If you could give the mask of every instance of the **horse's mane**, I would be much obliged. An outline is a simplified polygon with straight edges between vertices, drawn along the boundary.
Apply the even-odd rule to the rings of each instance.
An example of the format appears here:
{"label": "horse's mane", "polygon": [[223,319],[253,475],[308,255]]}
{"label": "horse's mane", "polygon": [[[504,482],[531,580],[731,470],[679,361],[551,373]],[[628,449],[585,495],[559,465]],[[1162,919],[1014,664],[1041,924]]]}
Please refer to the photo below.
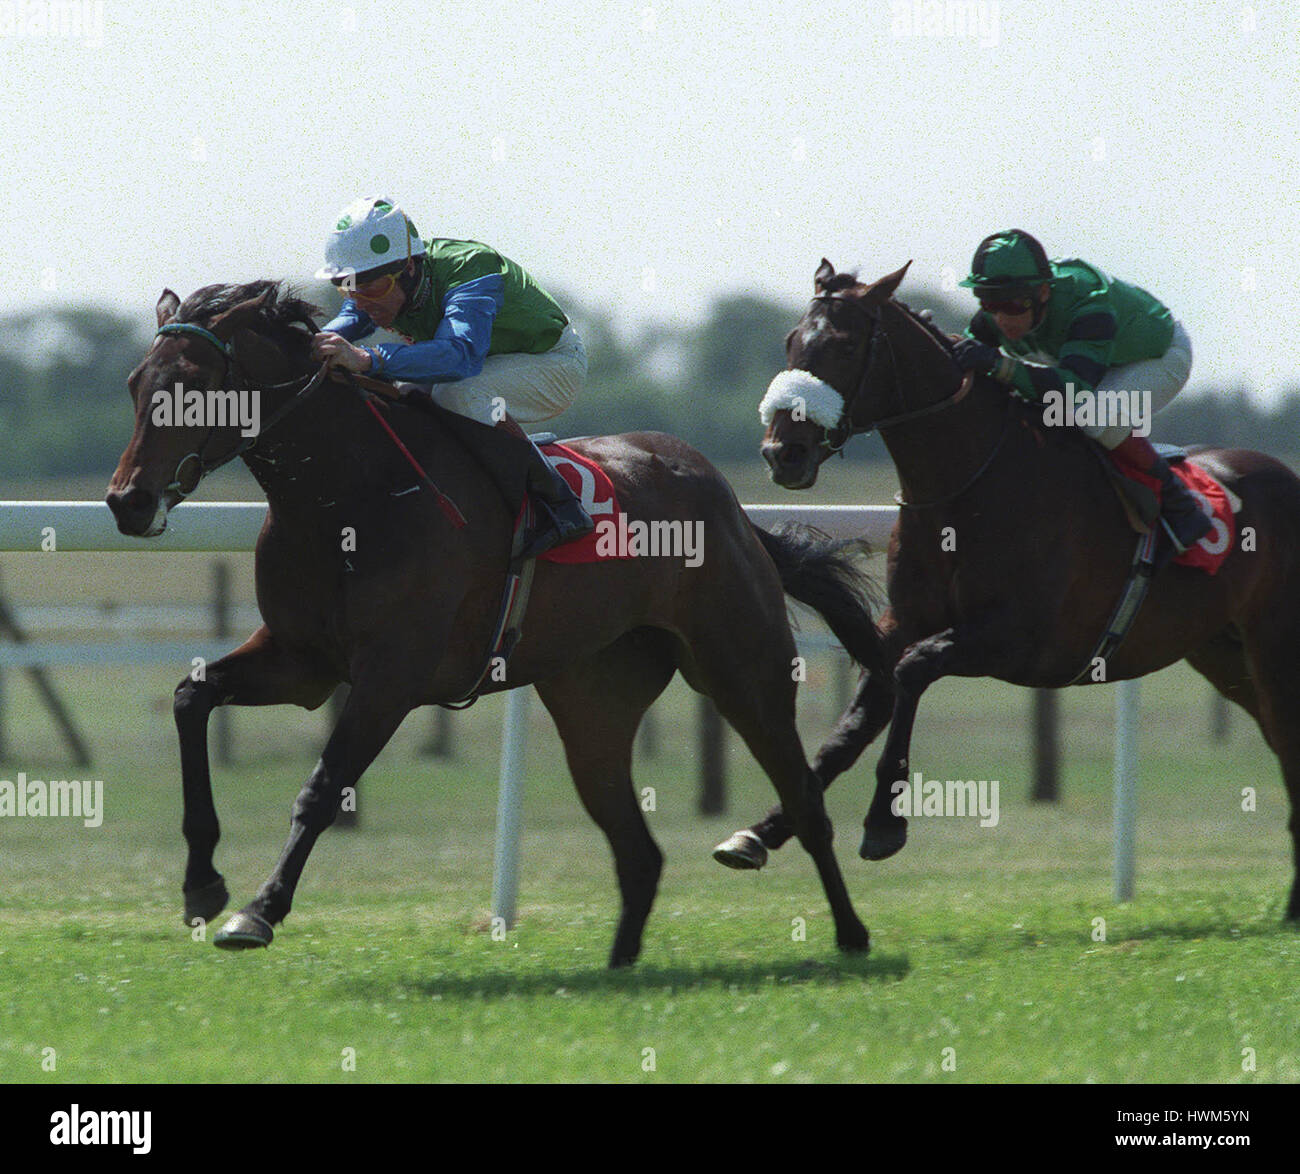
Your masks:
{"label": "horse's mane", "polygon": [[915,310],[897,298],[891,298],[891,302],[900,308],[912,319],[924,327],[943,348],[946,353],[951,353],[954,345],[953,341],[947,333],[934,322],[929,312]]}
{"label": "horse's mane", "polygon": [[[954,343],[945,332],[934,323],[928,312],[915,310],[899,299],[893,296],[889,301],[904,311],[909,317],[923,326],[943,348],[946,353],[951,353]],[[825,293],[835,293],[862,286],[858,278],[856,270],[832,274],[821,287]]]}
{"label": "horse's mane", "polygon": [[175,317],[175,322],[206,323],[244,301],[270,293],[259,315],[260,324],[267,333],[284,341],[302,341],[303,333],[295,327],[304,327],[310,332],[315,332],[314,316],[320,313],[320,309],[299,296],[294,289],[274,280],[260,280],[241,284],[213,284],[195,291],[180,306]]}

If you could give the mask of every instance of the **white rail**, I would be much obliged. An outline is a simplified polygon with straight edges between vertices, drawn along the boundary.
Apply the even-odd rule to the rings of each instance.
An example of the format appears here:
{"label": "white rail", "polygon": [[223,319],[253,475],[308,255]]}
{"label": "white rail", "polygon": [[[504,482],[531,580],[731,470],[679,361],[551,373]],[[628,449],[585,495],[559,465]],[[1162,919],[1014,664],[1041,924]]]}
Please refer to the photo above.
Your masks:
{"label": "white rail", "polygon": [[[0,501],[0,552],[83,551],[234,553],[253,550],[267,511],[264,503],[181,503],[169,513],[167,530],[157,538],[143,539],[119,534],[109,508],[102,502],[59,501]],[[518,850],[524,769],[523,754],[528,695],[515,690],[508,702],[503,727],[497,852],[493,892],[493,914],[513,925],[517,902]],[[1117,692],[1117,727],[1114,776],[1115,894],[1118,901],[1133,899],[1137,756],[1137,687],[1121,687]],[[119,663],[125,652],[134,662],[183,661],[218,650],[209,640],[202,643],[133,645],[111,644],[54,645],[47,643],[0,646],[0,665]],[[750,504],[743,507],[756,524],[769,527],[785,520],[811,524],[835,537],[865,537],[875,548],[883,549],[898,514],[895,506],[807,506],[780,504]]]}

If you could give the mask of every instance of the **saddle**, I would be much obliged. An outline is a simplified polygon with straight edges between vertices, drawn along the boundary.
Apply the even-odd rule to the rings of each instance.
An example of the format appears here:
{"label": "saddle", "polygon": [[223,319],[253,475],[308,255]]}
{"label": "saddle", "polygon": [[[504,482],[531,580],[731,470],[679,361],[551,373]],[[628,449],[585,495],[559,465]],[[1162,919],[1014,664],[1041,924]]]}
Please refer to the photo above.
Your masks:
{"label": "saddle", "polygon": [[[1145,535],[1155,528],[1160,514],[1160,503],[1155,493],[1148,486],[1129,477],[1116,465],[1099,445],[1089,444],[1089,449],[1100,463],[1118,498],[1131,527],[1135,533]],[[1187,451],[1180,446],[1156,443],[1152,446],[1171,467],[1187,459]]]}
{"label": "saddle", "polygon": [[[448,709],[465,709],[476,701],[491,672],[502,674],[522,635],[522,627],[530,593],[536,558],[524,556],[536,519],[536,510],[527,489],[527,460],[532,455],[525,440],[447,409],[433,401],[420,385],[394,384],[361,375],[352,377],[363,388],[418,411],[433,415],[445,430],[456,439],[477,462],[495,486],[515,521],[498,614],[482,665],[473,685],[456,699],[442,703]],[[553,443],[557,437],[551,432],[535,437],[535,443]]]}

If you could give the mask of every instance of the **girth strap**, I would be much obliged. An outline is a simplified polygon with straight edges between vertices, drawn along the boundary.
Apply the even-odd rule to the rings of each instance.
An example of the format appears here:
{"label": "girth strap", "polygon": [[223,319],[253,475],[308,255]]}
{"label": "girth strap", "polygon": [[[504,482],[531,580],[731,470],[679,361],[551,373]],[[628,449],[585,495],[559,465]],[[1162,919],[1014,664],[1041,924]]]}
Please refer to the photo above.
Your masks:
{"label": "girth strap", "polygon": [[456,710],[468,708],[478,699],[480,689],[492,670],[494,661],[500,660],[501,668],[505,668],[521,637],[537,559],[523,556],[525,540],[533,529],[535,516],[532,500],[527,497],[515,527],[509,564],[501,603],[486,657],[473,686],[457,700],[441,703],[444,708]]}
{"label": "girth strap", "polygon": [[1157,526],[1139,537],[1127,581],[1105,631],[1085,665],[1067,684],[1076,685],[1087,675],[1098,658],[1104,660],[1118,650],[1131,629],[1146,595],[1154,573],[1154,558],[1161,527]]}

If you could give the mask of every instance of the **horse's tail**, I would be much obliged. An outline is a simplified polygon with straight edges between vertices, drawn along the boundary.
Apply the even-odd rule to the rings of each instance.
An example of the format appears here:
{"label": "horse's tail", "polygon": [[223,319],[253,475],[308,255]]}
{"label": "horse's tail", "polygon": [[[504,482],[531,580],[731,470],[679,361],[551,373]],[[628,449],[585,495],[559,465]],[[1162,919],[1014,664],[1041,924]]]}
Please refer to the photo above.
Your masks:
{"label": "horse's tail", "polygon": [[877,675],[887,670],[883,645],[872,615],[879,608],[879,593],[873,581],[857,563],[855,557],[871,553],[865,539],[836,540],[808,525],[784,522],[769,532],[755,525],[755,531],[778,569],[785,593],[821,614],[836,638],[857,664]]}

